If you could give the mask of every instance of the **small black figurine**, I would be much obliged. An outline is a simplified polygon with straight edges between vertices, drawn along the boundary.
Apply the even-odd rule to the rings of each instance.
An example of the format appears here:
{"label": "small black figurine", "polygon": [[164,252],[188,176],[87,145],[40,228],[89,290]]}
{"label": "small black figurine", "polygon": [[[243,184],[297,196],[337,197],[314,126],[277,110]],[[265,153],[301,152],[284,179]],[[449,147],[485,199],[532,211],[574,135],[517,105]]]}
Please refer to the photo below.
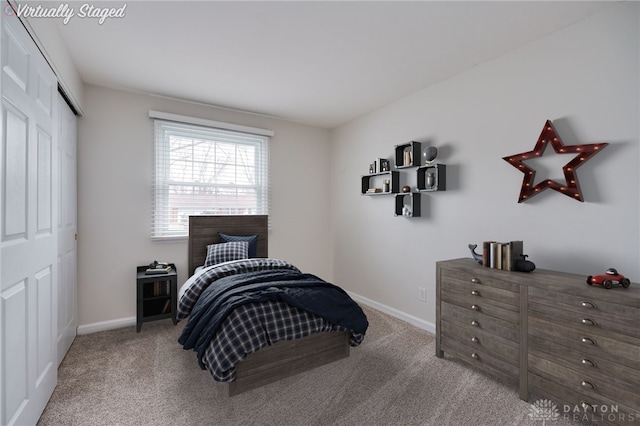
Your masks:
{"label": "small black figurine", "polygon": [[516,271],[525,272],[529,272],[534,271],[536,267],[534,263],[525,259],[529,256],[523,253],[522,258],[523,259],[516,260],[515,265],[515,267]]}
{"label": "small black figurine", "polygon": [[477,248],[477,244],[469,244],[468,246],[471,251],[473,257],[478,263],[482,265],[483,261],[483,256],[479,254],[476,253],[475,250]]}

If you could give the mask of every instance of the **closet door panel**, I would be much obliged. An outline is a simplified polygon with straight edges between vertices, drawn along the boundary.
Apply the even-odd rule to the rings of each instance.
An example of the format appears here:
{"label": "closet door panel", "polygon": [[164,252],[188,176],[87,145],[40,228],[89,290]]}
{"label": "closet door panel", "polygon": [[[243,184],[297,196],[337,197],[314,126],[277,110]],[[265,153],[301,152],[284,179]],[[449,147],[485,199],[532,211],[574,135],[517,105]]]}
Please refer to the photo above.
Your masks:
{"label": "closet door panel", "polygon": [[0,84],[2,96],[2,137],[0,185],[0,315],[2,321],[2,336],[0,340],[0,402],[0,425],[18,425],[36,424],[57,383],[57,293],[58,289],[57,192],[58,163],[54,161],[57,105],[57,79],[24,27],[15,15],[5,13],[1,15],[0,40],[2,46]]}

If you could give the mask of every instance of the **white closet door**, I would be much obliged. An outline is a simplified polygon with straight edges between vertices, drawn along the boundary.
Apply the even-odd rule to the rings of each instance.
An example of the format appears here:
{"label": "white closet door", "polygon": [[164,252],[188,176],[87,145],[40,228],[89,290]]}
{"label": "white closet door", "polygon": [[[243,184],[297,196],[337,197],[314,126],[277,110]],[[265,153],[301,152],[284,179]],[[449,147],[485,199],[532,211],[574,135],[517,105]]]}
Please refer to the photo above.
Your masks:
{"label": "white closet door", "polygon": [[76,335],[77,325],[77,154],[77,119],[62,96],[58,94],[58,110],[59,122],[57,143],[58,181],[58,311],[57,333],[58,365],[62,362]]}
{"label": "white closet door", "polygon": [[57,198],[57,161],[53,161],[56,151],[54,140],[56,134],[57,86],[56,78],[16,16],[3,13],[0,36],[1,50],[2,135],[0,187],[0,265],[0,356],[0,425],[27,425],[36,423],[54,389],[57,379],[57,250]]}

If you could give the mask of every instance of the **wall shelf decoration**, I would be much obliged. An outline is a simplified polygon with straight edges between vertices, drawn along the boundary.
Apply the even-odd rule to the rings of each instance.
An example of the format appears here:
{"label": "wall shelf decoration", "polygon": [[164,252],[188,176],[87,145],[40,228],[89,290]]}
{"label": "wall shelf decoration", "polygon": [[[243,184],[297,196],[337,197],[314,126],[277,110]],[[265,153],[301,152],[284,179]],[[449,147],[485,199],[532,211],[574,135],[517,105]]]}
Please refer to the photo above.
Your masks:
{"label": "wall shelf decoration", "polygon": [[[420,217],[421,213],[421,193],[411,192],[413,193],[401,193],[395,195],[395,216],[412,217]],[[405,206],[408,206],[408,211],[405,211]],[[408,204],[404,203],[408,200]]]}
{"label": "wall shelf decoration", "polygon": [[412,141],[404,144],[400,144],[395,146],[395,168],[397,169],[413,167],[420,165],[421,146],[420,142]]}
{"label": "wall shelf decoration", "polygon": [[[364,175],[361,178],[361,195],[386,195],[395,193],[399,193],[399,171],[386,171],[388,172],[383,172]],[[384,180],[389,179],[389,191],[384,191]],[[379,188],[379,192],[373,192],[373,190]]]}
{"label": "wall shelf decoration", "polygon": [[422,153],[422,160],[424,161],[424,165],[430,165],[434,163],[437,158],[438,154],[438,150],[436,147],[432,146],[428,146],[426,147],[425,147]]}
{"label": "wall shelf decoration", "polygon": [[[395,200],[394,215],[410,218],[421,216],[421,192],[429,192],[442,191],[446,190],[446,165],[434,162],[437,155],[437,148],[429,146],[428,155],[424,156],[421,150],[421,142],[411,141],[406,143],[395,145],[393,159],[394,170],[385,170],[389,165],[389,159],[379,158],[369,166],[369,174],[361,176],[361,195],[395,195]],[[403,169],[416,168],[417,172],[417,190],[411,191],[409,184],[403,187],[407,192],[400,191],[400,175]],[[428,160],[424,166],[419,165],[424,157]]]}
{"label": "wall shelf decoration", "polygon": [[446,191],[446,165],[444,164],[437,163],[431,165],[423,166],[417,169],[417,189],[422,192],[441,191]]}
{"label": "wall shelf decoration", "polygon": [[[538,140],[533,150],[526,152],[505,157],[502,158],[518,170],[524,173],[524,177],[518,202],[521,203],[548,188],[552,189],[580,202],[584,201],[579,187],[578,180],[575,170],[596,154],[606,147],[609,143],[600,143],[565,146],[550,120],[547,120]],[[550,179],[543,180],[536,185],[534,180],[536,171],[524,164],[525,160],[541,157],[548,143],[551,145],[557,154],[576,153],[575,157],[562,167],[566,182],[562,184]]]}

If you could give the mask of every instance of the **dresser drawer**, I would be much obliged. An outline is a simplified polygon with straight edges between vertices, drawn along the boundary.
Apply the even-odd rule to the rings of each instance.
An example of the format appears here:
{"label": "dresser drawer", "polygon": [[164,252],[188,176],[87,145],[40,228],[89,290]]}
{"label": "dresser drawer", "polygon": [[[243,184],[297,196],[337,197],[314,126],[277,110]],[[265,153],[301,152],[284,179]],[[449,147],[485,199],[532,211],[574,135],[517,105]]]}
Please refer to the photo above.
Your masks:
{"label": "dresser drawer", "polygon": [[621,334],[592,329],[586,330],[571,326],[541,317],[537,312],[530,312],[528,322],[528,335],[534,336],[549,340],[559,345],[569,347],[585,354],[613,360],[617,363],[640,370],[640,340]]}
{"label": "dresser drawer", "polygon": [[520,335],[519,328],[519,324],[516,324],[489,316],[482,313],[445,302],[441,302],[441,321],[445,321],[466,326],[472,326],[486,332],[507,340],[518,343]]}
{"label": "dresser drawer", "polygon": [[534,393],[542,393],[546,399],[551,399],[558,407],[561,419],[569,421],[582,422],[587,424],[591,422],[600,424],[601,423],[616,425],[635,426],[640,425],[640,411],[619,403],[614,399],[610,399],[600,396],[588,396],[536,374],[528,373],[528,384]]}
{"label": "dresser drawer", "polygon": [[497,357],[492,353],[482,348],[471,348],[466,344],[450,338],[444,335],[442,337],[442,344],[445,352],[475,366],[476,367],[510,382],[517,382],[518,378],[519,370],[518,366]]}
{"label": "dresser drawer", "polygon": [[589,374],[569,368],[555,361],[552,357],[540,352],[530,351],[528,357],[529,372],[539,375],[562,385],[590,399],[603,397],[609,399],[617,401],[621,404],[630,407],[640,407],[640,395],[637,391],[638,388],[631,385],[623,381],[610,377],[604,377],[594,374]]}
{"label": "dresser drawer", "polygon": [[456,305],[463,308],[468,309],[484,314],[488,316],[507,321],[514,324],[518,324],[520,316],[518,306],[508,306],[483,297],[479,297],[475,295],[468,295],[450,291],[441,293],[441,301]]}
{"label": "dresser drawer", "polygon": [[518,346],[513,342],[501,338],[470,325],[458,325],[444,321],[441,324],[441,332],[443,336],[467,346],[470,352],[477,350],[492,354],[495,357],[503,360],[515,366],[519,365],[519,353]]}
{"label": "dresser drawer", "polygon": [[586,309],[561,309],[555,306],[547,304],[539,299],[529,299],[528,311],[532,313],[535,313],[541,317],[545,317],[556,322],[574,326],[588,333],[593,330],[599,330],[602,332],[611,332],[623,334],[632,337],[640,338],[640,326],[635,326],[630,323],[615,322],[611,319],[611,315],[603,314]]}
{"label": "dresser drawer", "polygon": [[[486,288],[490,287],[496,290],[504,290],[510,293],[519,293],[519,285],[509,280],[509,276],[507,272],[486,268],[479,266],[478,268],[464,269],[451,269],[441,268],[441,277],[442,283],[454,282],[474,284],[482,288]],[[505,293],[497,291],[493,291],[493,295],[498,301]],[[512,295],[506,294],[505,302],[509,302]],[[506,274],[503,279],[500,278],[502,274]]]}
{"label": "dresser drawer", "polygon": [[[607,301],[602,298],[611,297],[611,292],[616,290],[627,291],[623,289],[616,289],[610,290],[600,289],[598,298],[586,295],[577,295],[533,287],[529,287],[529,301],[543,306],[538,308],[542,310],[546,306],[559,311],[563,311],[566,316],[572,313],[578,316],[596,319],[601,323],[611,323],[607,326],[614,331],[619,331],[633,336],[640,337],[640,307],[633,306],[633,299],[624,304]],[[590,290],[592,294],[594,289],[586,288]],[[566,319],[576,318],[572,316]],[[563,314],[558,311],[558,315]]]}
{"label": "dresser drawer", "polygon": [[534,352],[547,354],[547,358],[554,359],[563,366],[576,370],[588,375],[594,375],[597,377],[605,379],[611,377],[628,383],[631,389],[640,389],[640,369],[636,369],[617,363],[615,359],[587,354],[583,351],[562,346],[549,340],[543,339],[529,334],[528,340],[529,350]]}
{"label": "dresser drawer", "polygon": [[454,273],[454,271],[443,271],[442,282],[440,290],[443,293],[452,291],[461,294],[472,296],[475,298],[492,301],[497,306],[501,306],[507,309],[511,307],[518,309],[520,302],[518,293],[513,291],[511,287],[508,289],[492,286],[496,281],[482,277],[478,278],[477,275]]}

